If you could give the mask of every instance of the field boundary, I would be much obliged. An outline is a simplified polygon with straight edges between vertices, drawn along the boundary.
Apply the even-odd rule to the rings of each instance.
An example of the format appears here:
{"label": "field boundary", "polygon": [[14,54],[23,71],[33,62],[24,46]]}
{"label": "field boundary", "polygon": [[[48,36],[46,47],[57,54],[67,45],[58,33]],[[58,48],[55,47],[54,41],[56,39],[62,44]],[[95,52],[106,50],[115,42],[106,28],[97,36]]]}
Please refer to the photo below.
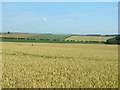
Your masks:
{"label": "field boundary", "polygon": [[87,40],[87,42],[73,41],[44,41],[36,40],[32,40],[18,39],[7,39],[3,38],[3,40],[1,37],[0,42],[25,42],[38,43],[70,43],[83,44],[106,44],[103,42],[88,42]]}

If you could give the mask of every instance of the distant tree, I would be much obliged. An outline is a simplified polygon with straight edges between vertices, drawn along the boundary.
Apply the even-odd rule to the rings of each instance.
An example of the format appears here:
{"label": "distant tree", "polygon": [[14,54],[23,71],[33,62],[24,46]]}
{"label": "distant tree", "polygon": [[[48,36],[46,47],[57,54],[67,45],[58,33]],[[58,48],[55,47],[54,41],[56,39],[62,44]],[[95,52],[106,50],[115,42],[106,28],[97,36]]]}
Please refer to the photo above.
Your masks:
{"label": "distant tree", "polygon": [[120,41],[120,36],[119,34],[116,38],[115,36],[116,40]]}
{"label": "distant tree", "polygon": [[56,39],[53,39],[53,41],[56,41]]}
{"label": "distant tree", "polygon": [[106,44],[120,44],[120,42],[119,37],[113,37],[115,38],[111,38],[106,40]]}
{"label": "distant tree", "polygon": [[120,46],[120,35],[117,35],[119,36],[115,37],[117,41],[117,42]]}
{"label": "distant tree", "polygon": [[69,42],[69,40],[65,40],[68,42]]}
{"label": "distant tree", "polygon": [[9,34],[10,34],[9,30],[8,33]]}

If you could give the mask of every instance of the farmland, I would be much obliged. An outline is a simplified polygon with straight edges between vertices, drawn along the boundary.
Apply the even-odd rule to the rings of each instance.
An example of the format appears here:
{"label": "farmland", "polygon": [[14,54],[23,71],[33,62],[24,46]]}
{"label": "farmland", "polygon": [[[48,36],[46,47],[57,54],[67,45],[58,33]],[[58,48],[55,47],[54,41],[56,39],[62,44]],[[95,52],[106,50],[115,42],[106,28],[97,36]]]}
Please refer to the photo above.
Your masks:
{"label": "farmland", "polygon": [[0,39],[0,41],[7,42],[31,42],[46,43],[76,43],[91,44],[105,44],[107,40],[114,37],[115,36],[108,36],[110,37],[106,36],[88,36],[72,35],[66,35],[62,34],[64,35],[56,34],[38,34],[22,33],[12,33],[8,34],[1,34]]}
{"label": "farmland", "polygon": [[31,43],[3,42],[2,53],[3,62],[4,66],[3,71],[3,82],[2,86],[5,88],[57,88],[117,88],[118,86],[118,47],[117,45],[113,45],[95,44],[94,45],[90,44],[74,44],[44,43],[34,43],[34,46],[31,45]]}
{"label": "farmland", "polygon": [[38,35],[42,35],[40,34],[33,34],[21,33],[13,33],[9,34],[1,34],[0,37],[1,37],[5,38],[3,37],[10,38],[24,38],[33,36]]}
{"label": "farmland", "polygon": [[112,35],[111,37],[99,36],[72,36],[67,38],[64,40],[69,40],[82,41],[105,41],[110,38],[112,38]]}
{"label": "farmland", "polygon": [[56,35],[52,34],[54,35],[48,34],[46,35],[39,35],[26,38],[29,39],[42,40],[46,40],[50,41],[48,40],[53,41],[58,41],[63,40],[68,37],[70,37],[70,35]]}
{"label": "farmland", "polygon": [[101,42],[80,42],[76,41],[78,42],[74,41],[51,41],[47,40],[49,41],[45,40],[40,40],[28,39],[30,40],[26,39],[17,39],[5,38],[1,39],[3,38],[0,38],[0,42],[23,42],[36,43],[73,43],[86,44],[105,44]]}

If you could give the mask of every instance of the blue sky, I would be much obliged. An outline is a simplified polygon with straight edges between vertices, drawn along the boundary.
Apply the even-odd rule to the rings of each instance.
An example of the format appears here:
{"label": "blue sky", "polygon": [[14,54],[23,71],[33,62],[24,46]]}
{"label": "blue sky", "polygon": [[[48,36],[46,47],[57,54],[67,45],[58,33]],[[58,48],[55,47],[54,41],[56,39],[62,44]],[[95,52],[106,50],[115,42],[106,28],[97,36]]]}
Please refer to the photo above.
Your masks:
{"label": "blue sky", "polygon": [[63,34],[72,33],[76,33],[83,34],[92,33],[109,34],[113,34],[118,33],[118,11],[117,6],[118,8],[118,3],[116,2],[6,2],[2,3],[2,14],[3,26],[2,30],[5,32],[9,31],[14,32],[25,32],[44,33],[48,32],[55,33],[65,33]]}

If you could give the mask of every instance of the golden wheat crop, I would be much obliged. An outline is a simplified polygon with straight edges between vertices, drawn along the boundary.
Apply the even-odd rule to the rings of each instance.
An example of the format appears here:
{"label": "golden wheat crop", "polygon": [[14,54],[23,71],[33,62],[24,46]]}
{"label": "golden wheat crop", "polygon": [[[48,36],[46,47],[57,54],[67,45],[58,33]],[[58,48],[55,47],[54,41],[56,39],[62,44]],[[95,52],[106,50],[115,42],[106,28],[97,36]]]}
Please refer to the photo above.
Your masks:
{"label": "golden wheat crop", "polygon": [[14,38],[24,38],[34,36],[39,35],[43,35],[41,34],[33,34],[21,33],[13,33],[9,34],[5,34],[1,35],[0,36],[1,37]]}
{"label": "golden wheat crop", "polygon": [[118,86],[118,58],[117,45],[105,45],[99,44],[101,45],[95,44],[67,44],[41,43],[37,43],[32,46],[31,43],[3,43],[2,51],[3,61],[4,66],[3,69],[3,80],[2,87],[7,88],[117,88]]}
{"label": "golden wheat crop", "polygon": [[70,36],[72,37],[68,37],[68,38],[64,40],[69,40],[82,41],[106,41],[106,40],[114,37],[109,37],[97,36]]}

